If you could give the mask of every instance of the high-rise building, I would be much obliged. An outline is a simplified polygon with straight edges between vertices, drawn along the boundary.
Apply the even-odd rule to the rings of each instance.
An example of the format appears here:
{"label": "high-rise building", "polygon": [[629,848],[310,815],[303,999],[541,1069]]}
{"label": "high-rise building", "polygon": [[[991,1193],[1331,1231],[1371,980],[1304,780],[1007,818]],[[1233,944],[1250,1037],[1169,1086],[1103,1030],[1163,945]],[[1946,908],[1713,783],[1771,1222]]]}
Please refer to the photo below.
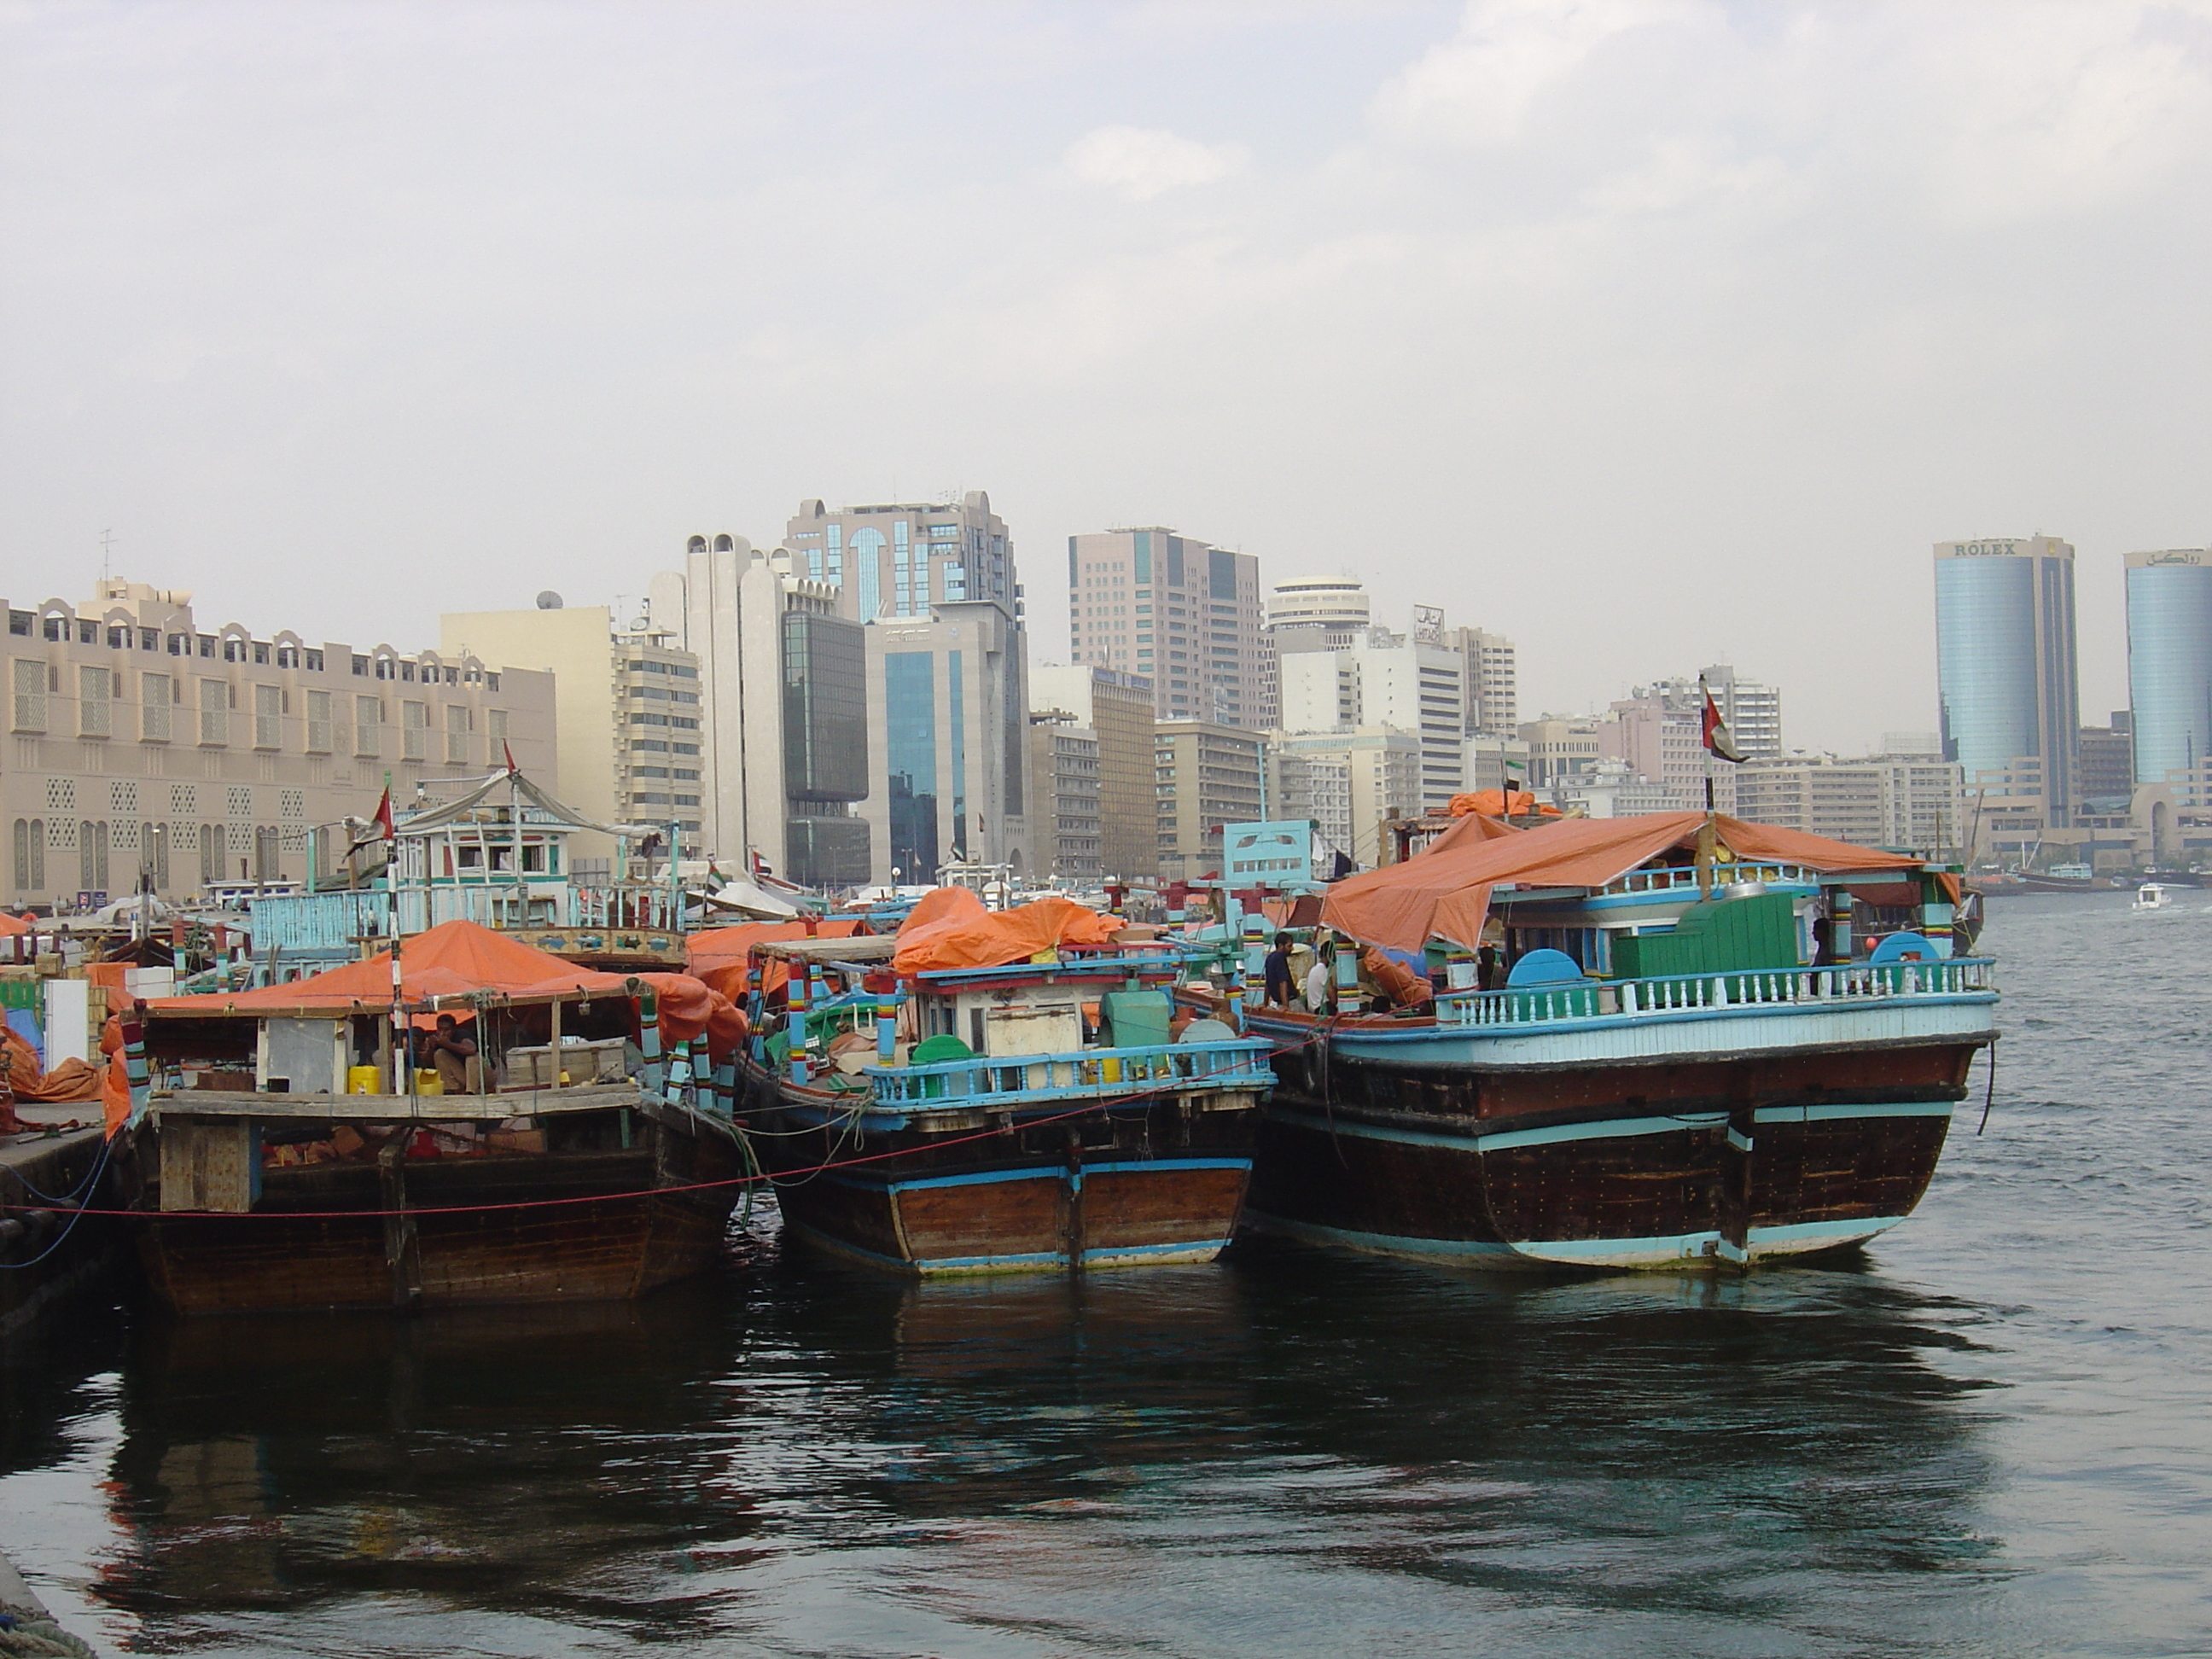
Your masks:
{"label": "high-rise building", "polygon": [[2017,807],[2033,803],[2046,826],[2061,827],[2069,823],[2075,796],[2075,763],[2079,726],[2074,582],[2074,548],[2065,541],[2039,535],[1946,542],[1935,544],[1940,718],[1945,758],[1960,764],[1967,789],[2001,792]]}
{"label": "high-rise building", "polygon": [[1141,677],[1085,665],[1032,665],[1029,690],[1033,716],[1062,714],[1096,740],[1101,867],[1104,878],[1119,881],[1151,880],[1158,875],[1155,781],[1154,709],[1151,682]]}
{"label": "high-rise building", "polygon": [[1462,656],[1467,681],[1467,735],[1510,738],[1517,728],[1517,652],[1513,641],[1504,635],[1474,628],[1461,628],[1447,631],[1444,641]]}
{"label": "high-rise building", "polygon": [[2212,554],[2203,549],[2130,553],[2125,564],[2134,782],[2157,784],[2194,771],[2212,759]]}
{"label": "high-rise building", "polygon": [[1157,718],[1263,730],[1273,724],[1272,656],[1264,636],[1258,559],[1153,526],[1078,535],[1069,538],[1068,569],[1072,655],[1075,660],[1152,678]]}
{"label": "high-rise building", "polygon": [[[680,845],[688,857],[702,853],[701,713],[697,659],[641,619],[619,619],[605,606],[567,607],[549,592],[531,610],[446,614],[439,618],[441,650],[523,663],[553,675],[563,799],[582,816],[603,823],[676,826]],[[594,830],[574,836],[570,852],[580,876],[611,873],[614,839]]]}
{"label": "high-rise building", "polygon": [[1261,733],[1208,722],[1183,720],[1158,722],[1155,727],[1157,836],[1161,879],[1196,881],[1220,871],[1223,826],[1262,820],[1263,738]]}
{"label": "high-rise building", "polygon": [[875,504],[831,511],[819,498],[806,501],[787,523],[784,544],[794,555],[794,574],[840,592],[847,615],[864,623],[887,618],[927,617],[936,603],[990,601],[1018,618],[1022,611],[1012,544],[1004,520],[993,512],[987,493],[970,490],[958,502]]}
{"label": "high-rise building", "polygon": [[[740,536],[690,537],[682,569],[656,574],[648,589],[651,627],[690,653],[697,666],[701,720],[696,770],[704,846],[738,870],[757,856],[778,875],[808,884],[840,887],[866,884],[873,875],[869,824],[854,808],[869,793],[872,746],[863,628],[843,613],[839,590],[796,574],[802,562],[786,550],[764,555]],[[631,744],[642,763],[659,733],[639,732]]]}
{"label": "high-rise building", "polygon": [[216,881],[331,879],[344,868],[345,817],[367,819],[387,783],[403,805],[421,782],[483,775],[508,755],[538,781],[556,789],[554,682],[544,672],[489,665],[477,655],[307,642],[290,629],[258,636],[235,622],[203,633],[186,592],[109,579],[81,606],[54,599],[6,611],[9,746],[0,773],[0,823],[6,824],[9,860],[0,885],[14,908],[104,902],[145,886],[174,898]]}
{"label": "high-rise building", "polygon": [[968,491],[958,502],[876,504],[830,511],[820,499],[806,501],[786,527],[793,573],[837,592],[841,614],[865,623],[869,774],[860,815],[870,825],[870,853],[875,881],[932,882],[943,865],[960,860],[1010,866],[1018,876],[1032,873],[1026,635],[1012,540],[984,492]]}
{"label": "high-rise building", "polygon": [[1370,599],[1359,580],[1346,577],[1306,579],[1276,585],[1267,604],[1267,632],[1276,652],[1343,649],[1363,641],[1372,625]]}

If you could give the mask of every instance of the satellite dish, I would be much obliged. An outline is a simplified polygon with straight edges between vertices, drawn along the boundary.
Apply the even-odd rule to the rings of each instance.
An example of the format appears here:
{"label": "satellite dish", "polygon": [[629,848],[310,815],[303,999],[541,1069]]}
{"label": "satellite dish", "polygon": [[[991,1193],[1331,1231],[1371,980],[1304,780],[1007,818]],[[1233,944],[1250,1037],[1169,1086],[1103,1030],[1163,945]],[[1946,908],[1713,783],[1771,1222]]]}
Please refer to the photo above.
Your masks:
{"label": "satellite dish", "polygon": [[535,602],[538,609],[548,611],[556,611],[563,608],[563,599],[556,591],[546,590],[538,593]]}

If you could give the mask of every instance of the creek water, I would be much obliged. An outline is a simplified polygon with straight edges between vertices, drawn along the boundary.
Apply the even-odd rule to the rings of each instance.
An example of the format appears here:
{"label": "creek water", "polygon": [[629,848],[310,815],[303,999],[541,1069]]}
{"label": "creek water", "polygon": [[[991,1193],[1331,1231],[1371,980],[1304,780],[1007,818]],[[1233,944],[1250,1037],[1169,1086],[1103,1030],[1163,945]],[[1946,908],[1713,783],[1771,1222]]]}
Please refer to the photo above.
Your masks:
{"label": "creek water", "polygon": [[757,1215],[719,1272],[629,1308],[422,1316],[172,1321],[127,1295],[44,1327],[0,1365],[0,1545],[77,1632],[108,1650],[231,1655],[2169,1655],[2212,1652],[2212,1162],[2205,1120],[2212,994],[2212,890],[2138,915],[2124,896],[2006,899],[1990,907],[2006,999],[1993,1109],[1979,1137],[1982,1072],[1919,1213],[1863,1253],[1742,1277],[1498,1278],[1284,1249],[1242,1249],[1214,1267],[911,1287],[777,1249],[772,1214]]}

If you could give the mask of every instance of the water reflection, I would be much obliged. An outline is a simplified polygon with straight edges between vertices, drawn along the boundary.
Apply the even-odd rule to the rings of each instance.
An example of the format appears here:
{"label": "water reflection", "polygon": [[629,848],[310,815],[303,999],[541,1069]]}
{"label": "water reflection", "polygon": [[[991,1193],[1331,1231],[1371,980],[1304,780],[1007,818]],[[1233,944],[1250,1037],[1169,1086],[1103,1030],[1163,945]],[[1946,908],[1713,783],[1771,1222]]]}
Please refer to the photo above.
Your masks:
{"label": "water reflection", "polygon": [[738,1640],[824,1651],[955,1651],[985,1639],[1006,1651],[1370,1651],[1378,1628],[1440,1641],[1479,1610],[1496,1634],[1534,1638],[1560,1617],[1595,1620],[1589,1652],[1754,1623],[1771,1630],[1851,1627],[1849,1583],[1895,1623],[1904,1581],[1984,1571],[1992,1546],[1972,1522],[1989,1472],[1972,1389],[1929,1354],[1965,1347],[1958,1310],[1912,1297],[1864,1270],[1775,1272],[1761,1278],[1497,1282],[1281,1249],[1193,1269],[909,1286],[805,1259],[750,1263],[630,1308],[442,1311],[418,1317],[154,1320],[128,1363],[111,1492],[119,1540],[102,1577],[110,1605],[237,1651],[413,1651],[434,1628],[505,1650],[586,1651],[616,1636],[702,1653]]}

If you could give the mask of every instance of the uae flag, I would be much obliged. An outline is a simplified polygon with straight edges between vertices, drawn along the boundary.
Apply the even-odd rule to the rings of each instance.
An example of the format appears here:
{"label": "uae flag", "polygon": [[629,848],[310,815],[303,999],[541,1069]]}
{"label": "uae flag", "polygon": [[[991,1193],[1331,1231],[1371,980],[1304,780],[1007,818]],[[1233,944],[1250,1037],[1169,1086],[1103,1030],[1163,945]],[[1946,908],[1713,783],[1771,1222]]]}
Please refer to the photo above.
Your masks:
{"label": "uae flag", "polygon": [[1716,703],[1709,686],[1701,676],[1700,685],[1703,699],[1702,726],[1702,745],[1711,753],[1723,760],[1741,764],[1748,758],[1740,748]]}
{"label": "uae flag", "polygon": [[380,839],[390,841],[397,837],[389,786],[384,791],[374,815],[371,822],[377,829]]}

